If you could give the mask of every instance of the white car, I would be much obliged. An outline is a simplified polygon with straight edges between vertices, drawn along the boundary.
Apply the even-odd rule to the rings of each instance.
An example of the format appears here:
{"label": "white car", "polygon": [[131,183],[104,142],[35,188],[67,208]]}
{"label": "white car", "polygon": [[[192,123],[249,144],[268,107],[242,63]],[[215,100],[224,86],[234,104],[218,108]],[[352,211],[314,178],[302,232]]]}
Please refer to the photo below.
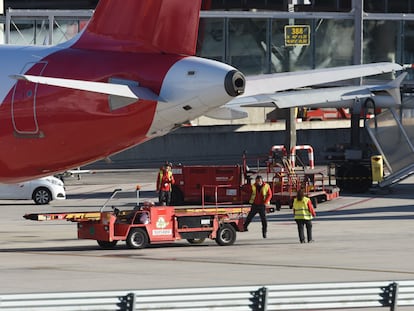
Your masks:
{"label": "white car", "polygon": [[0,184],[0,199],[7,200],[28,200],[32,199],[36,204],[47,204],[53,200],[62,200],[66,198],[66,192],[65,194],[64,184],[61,180],[53,176],[45,177],[24,182],[13,184]]}

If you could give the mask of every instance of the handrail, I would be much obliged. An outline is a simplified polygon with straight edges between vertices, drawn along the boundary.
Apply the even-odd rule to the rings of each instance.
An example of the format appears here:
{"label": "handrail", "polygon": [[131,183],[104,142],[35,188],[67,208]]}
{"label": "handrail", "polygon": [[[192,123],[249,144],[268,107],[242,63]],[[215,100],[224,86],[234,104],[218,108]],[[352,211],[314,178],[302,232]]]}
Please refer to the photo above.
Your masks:
{"label": "handrail", "polygon": [[397,306],[414,306],[414,280],[394,281],[355,282],[333,283],[291,284],[284,285],[240,286],[195,288],[161,289],[109,291],[54,293],[24,294],[0,294],[0,311],[18,310],[22,311],[35,310],[67,310],[87,310],[119,310],[123,311],[146,310],[238,310],[321,310],[340,308],[361,308],[384,307],[392,311],[396,311]]}
{"label": "handrail", "polygon": [[[232,201],[226,202],[219,202],[218,197],[218,188],[227,188],[232,189],[236,187],[233,185],[227,184],[223,184],[225,185],[202,185],[201,193],[202,197],[202,207],[204,208],[205,205],[209,204],[213,204],[217,207],[219,205],[234,204],[235,202]],[[206,201],[206,188],[213,188],[214,190],[214,201],[212,202],[210,201]],[[239,202],[236,202],[237,203],[241,203],[241,198],[239,198]],[[238,192],[237,194],[238,198],[241,195]]]}

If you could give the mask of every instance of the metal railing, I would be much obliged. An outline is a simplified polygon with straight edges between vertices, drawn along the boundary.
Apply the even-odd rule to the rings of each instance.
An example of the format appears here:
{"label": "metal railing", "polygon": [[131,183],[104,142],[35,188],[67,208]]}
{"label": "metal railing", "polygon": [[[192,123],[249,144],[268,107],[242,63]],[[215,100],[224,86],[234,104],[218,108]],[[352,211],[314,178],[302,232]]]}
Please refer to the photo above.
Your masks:
{"label": "metal railing", "polygon": [[120,310],[124,311],[141,310],[198,310],[230,310],[234,311],[251,310],[329,310],[343,308],[349,309],[356,308],[372,308],[385,307],[392,311],[396,311],[398,307],[414,306],[414,280],[394,281],[299,284],[254,286],[162,289],[123,291],[75,292],[61,293],[25,294],[8,294],[0,295],[0,310],[21,310],[52,310],[56,311],[63,310],[67,311],[76,310]]}

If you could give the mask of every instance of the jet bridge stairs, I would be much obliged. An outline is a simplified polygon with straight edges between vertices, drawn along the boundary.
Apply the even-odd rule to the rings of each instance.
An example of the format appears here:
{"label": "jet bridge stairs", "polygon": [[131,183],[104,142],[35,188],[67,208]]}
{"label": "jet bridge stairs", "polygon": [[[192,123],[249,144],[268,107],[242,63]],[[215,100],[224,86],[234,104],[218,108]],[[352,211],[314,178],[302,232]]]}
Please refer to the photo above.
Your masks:
{"label": "jet bridge stairs", "polygon": [[384,188],[391,187],[396,184],[414,174],[414,108],[408,109],[390,109],[379,115],[375,118],[371,119],[366,122],[366,128],[377,149],[382,155],[384,164],[387,169],[387,173],[382,180],[378,182],[378,188]]}

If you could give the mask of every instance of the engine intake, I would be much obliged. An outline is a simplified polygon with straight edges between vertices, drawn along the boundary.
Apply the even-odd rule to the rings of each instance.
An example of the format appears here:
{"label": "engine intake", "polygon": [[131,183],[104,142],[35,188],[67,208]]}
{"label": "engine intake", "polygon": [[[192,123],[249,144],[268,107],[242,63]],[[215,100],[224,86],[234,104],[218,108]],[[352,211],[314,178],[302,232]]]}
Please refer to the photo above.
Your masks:
{"label": "engine intake", "polygon": [[226,92],[231,96],[234,97],[238,96],[243,94],[245,90],[245,86],[246,82],[244,76],[240,71],[234,70],[228,72],[225,78],[224,84]]}

